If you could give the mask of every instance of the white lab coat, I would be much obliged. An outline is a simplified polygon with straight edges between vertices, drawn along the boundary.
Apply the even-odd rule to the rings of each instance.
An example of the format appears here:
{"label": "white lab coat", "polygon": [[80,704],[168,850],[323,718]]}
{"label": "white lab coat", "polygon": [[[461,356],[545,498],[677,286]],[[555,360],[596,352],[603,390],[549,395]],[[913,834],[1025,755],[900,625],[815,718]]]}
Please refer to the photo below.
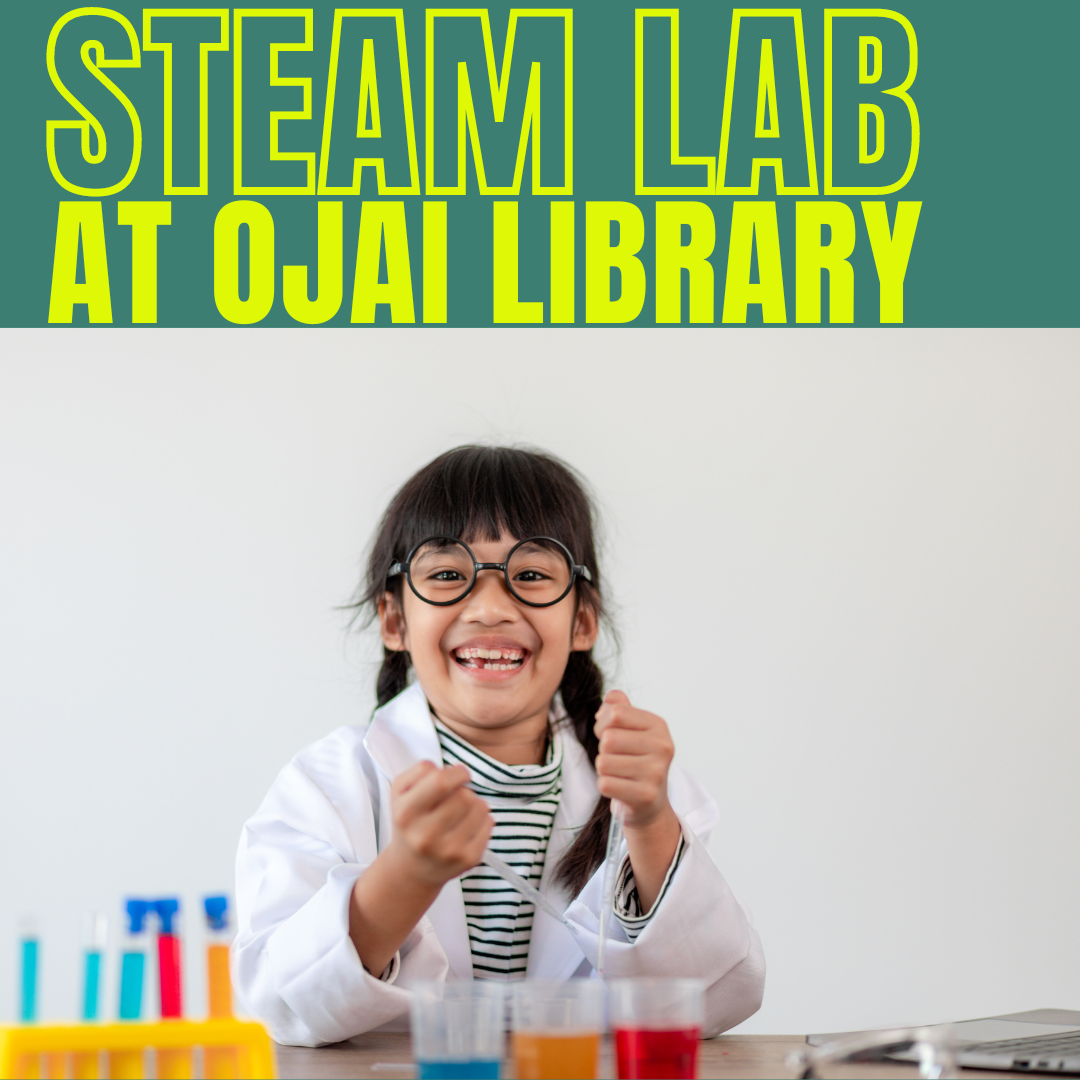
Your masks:
{"label": "white lab coat", "polygon": [[[238,850],[236,895],[239,929],[233,949],[234,980],[239,1001],[282,1043],[313,1046],[341,1041],[374,1029],[407,1030],[410,986],[419,980],[467,980],[473,976],[467,924],[459,880],[450,880],[398,952],[391,982],[366,973],[348,934],[350,896],[354,883],[391,839],[390,785],[393,778],[421,758],[441,763],[440,747],[423,692],[416,683],[375,713],[369,726],[343,727],[303,750],[282,771],[256,814],[245,825]],[[719,817],[716,804],[693,778],[676,766],[670,771],[669,798],[682,824],[687,849],[653,918],[632,945],[615,918],[610,919],[604,974],[698,977],[707,984],[704,1037],[713,1036],[751,1016],[761,1005],[765,962],[757,933],[708,854],[709,837]],[[598,871],[573,901],[551,884],[552,871],[593,809],[598,795],[594,770],[568,724],[564,741],[563,785],[540,888],[583,931],[576,936],[542,910],[535,913],[526,977],[565,978],[594,976],[602,874]]]}

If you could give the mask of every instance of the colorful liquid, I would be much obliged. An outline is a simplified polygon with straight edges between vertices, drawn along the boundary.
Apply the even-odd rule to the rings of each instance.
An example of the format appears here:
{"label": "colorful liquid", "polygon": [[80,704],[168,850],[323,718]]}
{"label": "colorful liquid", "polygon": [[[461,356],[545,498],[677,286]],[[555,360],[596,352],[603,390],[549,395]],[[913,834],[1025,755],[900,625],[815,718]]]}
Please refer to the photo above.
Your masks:
{"label": "colorful liquid", "polygon": [[466,1061],[416,1061],[419,1080],[498,1080],[500,1073],[500,1061],[496,1059],[474,1059]]}
{"label": "colorful liquid", "polygon": [[89,1021],[97,1019],[100,975],[101,952],[91,950],[85,954],[85,970],[83,1008],[83,1019]]}
{"label": "colorful liquid", "polygon": [[618,1080],[692,1080],[696,1075],[700,1028],[674,1029],[676,1030],[615,1029]]}
{"label": "colorful liquid", "polygon": [[71,1054],[71,1072],[61,1071],[60,1075],[64,1077],[70,1076],[74,1080],[97,1080],[102,1075],[100,1069],[100,1055],[98,1051],[82,1051]]}
{"label": "colorful liquid", "polygon": [[22,966],[20,1018],[22,1022],[27,1023],[35,1021],[37,1017],[37,975],[38,943],[36,939],[27,938],[22,941]]}
{"label": "colorful liquid", "polygon": [[203,1077],[207,1080],[229,1080],[239,1075],[238,1052],[235,1047],[203,1047]]}
{"label": "colorful liquid", "polygon": [[194,1076],[192,1051],[185,1048],[162,1048],[157,1050],[156,1059],[156,1070],[155,1074],[158,1080],[191,1080]]}
{"label": "colorful liquid", "polygon": [[512,1038],[517,1080],[593,1080],[597,1076],[600,1039],[598,1032],[516,1032]]}
{"label": "colorful liquid", "polygon": [[211,1018],[229,1018],[233,1015],[232,1004],[232,993],[229,966],[229,946],[224,944],[210,944],[207,949],[208,985],[209,1014]]}
{"label": "colorful liquid", "polygon": [[145,957],[142,951],[131,951],[123,953],[121,965],[121,978],[119,1018],[125,1020],[136,1020],[140,1018],[142,1004]]}
{"label": "colorful liquid", "polygon": [[108,1076],[113,1080],[137,1080],[147,1075],[144,1063],[144,1055],[142,1050],[125,1050],[108,1053]]}
{"label": "colorful liquid", "polygon": [[177,1018],[182,1016],[181,986],[180,942],[178,935],[162,933],[158,937],[159,982],[160,994],[160,1017],[165,1018]]}
{"label": "colorful liquid", "polygon": [[25,1080],[38,1080],[41,1076],[41,1059],[39,1054],[28,1054],[15,1057],[15,1070],[13,1074]]}

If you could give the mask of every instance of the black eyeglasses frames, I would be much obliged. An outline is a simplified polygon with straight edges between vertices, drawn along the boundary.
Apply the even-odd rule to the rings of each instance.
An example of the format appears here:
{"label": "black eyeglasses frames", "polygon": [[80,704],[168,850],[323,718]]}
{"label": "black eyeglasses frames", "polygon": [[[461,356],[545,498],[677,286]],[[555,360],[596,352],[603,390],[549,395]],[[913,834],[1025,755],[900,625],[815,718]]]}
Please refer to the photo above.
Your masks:
{"label": "black eyeglasses frames", "polygon": [[431,536],[421,541],[410,551],[406,560],[391,564],[387,578],[404,575],[413,593],[427,604],[445,606],[460,602],[473,588],[481,570],[501,570],[510,595],[522,603],[534,607],[546,607],[558,603],[568,594],[577,577],[591,583],[592,575],[588,567],[575,563],[569,549],[557,539],[544,536],[529,537],[515,544],[501,563],[479,562],[470,548],[461,539],[445,536]]}

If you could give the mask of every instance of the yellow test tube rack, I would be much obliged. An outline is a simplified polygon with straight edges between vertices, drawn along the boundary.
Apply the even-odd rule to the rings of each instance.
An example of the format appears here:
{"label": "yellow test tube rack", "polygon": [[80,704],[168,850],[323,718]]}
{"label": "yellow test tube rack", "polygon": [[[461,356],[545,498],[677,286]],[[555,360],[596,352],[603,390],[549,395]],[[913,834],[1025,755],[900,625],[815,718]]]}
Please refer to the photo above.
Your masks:
{"label": "yellow test tube rack", "polygon": [[[0,1027],[0,1080],[34,1080],[38,1078],[84,1080],[107,1078],[134,1080],[150,1074],[162,1080],[181,1080],[197,1076],[259,1080],[276,1077],[272,1043],[264,1027],[257,1022],[229,1019],[190,1021],[178,1019],[147,1023],[135,1022],[107,1024],[39,1025]],[[202,1068],[197,1070],[197,1057],[201,1058]],[[150,1072],[145,1069],[149,1057]]]}

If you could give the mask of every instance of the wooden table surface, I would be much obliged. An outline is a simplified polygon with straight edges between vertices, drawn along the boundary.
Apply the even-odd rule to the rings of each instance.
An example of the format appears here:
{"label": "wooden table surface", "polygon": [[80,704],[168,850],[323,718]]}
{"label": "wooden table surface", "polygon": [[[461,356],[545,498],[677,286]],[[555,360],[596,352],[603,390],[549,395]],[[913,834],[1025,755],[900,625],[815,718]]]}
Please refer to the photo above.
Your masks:
{"label": "wooden table surface", "polygon": [[[348,1042],[315,1049],[280,1045],[276,1047],[279,1075],[284,1080],[336,1080],[379,1077],[383,1080],[408,1077],[411,1073],[404,1070],[375,1070],[376,1063],[408,1064],[412,1061],[409,1036],[405,1034],[373,1033]],[[698,1076],[703,1080],[714,1078],[734,1078],[774,1080],[792,1077],[792,1071],[784,1065],[785,1055],[805,1042],[803,1035],[742,1035],[734,1034],[702,1042],[699,1055]],[[918,1076],[917,1067],[890,1063],[860,1063],[833,1067],[826,1075],[830,1077],[902,1080]],[[614,1054],[609,1040],[605,1040],[600,1077],[614,1077]],[[963,1078],[995,1077],[1016,1079],[1016,1074],[964,1069]]]}

